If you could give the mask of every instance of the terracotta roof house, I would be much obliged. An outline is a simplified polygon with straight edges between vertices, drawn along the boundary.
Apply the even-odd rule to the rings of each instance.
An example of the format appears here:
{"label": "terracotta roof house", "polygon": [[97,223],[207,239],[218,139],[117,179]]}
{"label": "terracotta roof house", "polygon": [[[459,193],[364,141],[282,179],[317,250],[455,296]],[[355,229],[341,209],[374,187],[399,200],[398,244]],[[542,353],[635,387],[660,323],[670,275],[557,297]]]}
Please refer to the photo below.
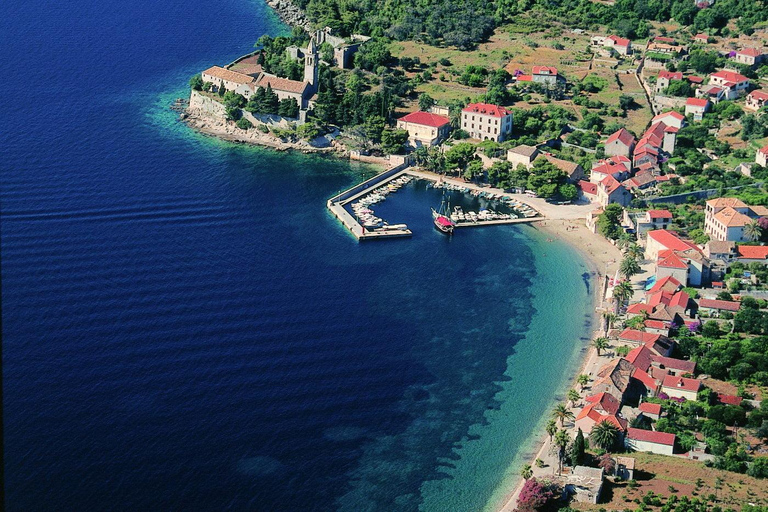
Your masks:
{"label": "terracotta roof house", "polygon": [[515,167],[522,165],[529,169],[533,167],[533,162],[540,155],[538,148],[535,146],[523,145],[519,145],[512,148],[507,151],[507,161]]}
{"label": "terracotta roof house", "polygon": [[706,34],[702,33],[698,33],[693,37],[694,41],[702,43],[707,43],[709,38],[710,37]]}
{"label": "terracotta roof house", "polygon": [[662,409],[660,404],[644,402],[639,405],[638,408],[643,415],[651,419],[656,420],[660,419]]}
{"label": "terracotta roof house", "polygon": [[658,73],[656,78],[655,91],[657,93],[662,93],[669,85],[672,80],[679,81],[683,80],[683,72],[672,72],[663,70]]}
{"label": "terracotta roof house", "polygon": [[575,183],[584,178],[584,169],[578,164],[570,161],[557,158],[548,153],[543,153],[538,156],[537,159],[542,157],[559,169],[568,175],[568,182]]}
{"label": "terracotta roof house", "polygon": [[763,61],[764,54],[762,50],[757,48],[743,48],[735,53],[735,58],[736,62],[749,66],[754,66],[758,64]]}
{"label": "terracotta roof house", "polygon": [[702,298],[698,300],[699,313],[706,313],[710,316],[719,316],[720,312],[724,311],[733,312],[737,312],[740,308],[741,304],[739,302]]}
{"label": "terracotta roof house", "polygon": [[661,392],[666,394],[669,398],[684,398],[687,400],[696,400],[697,397],[701,388],[701,381],[697,379],[690,379],[673,375],[668,375],[661,384]]}
{"label": "terracotta roof house", "polygon": [[[581,180],[576,183],[577,188],[579,191],[580,196],[589,201],[597,201],[597,184],[585,180]],[[602,213],[603,209],[600,209],[600,213]]]}
{"label": "terracotta roof house", "polygon": [[619,401],[611,394],[603,392],[588,396],[585,400],[594,406],[596,410],[606,414],[616,414],[619,412],[621,405]]}
{"label": "terracotta roof house", "polygon": [[755,162],[759,165],[766,167],[768,166],[768,145],[756,150]]}
{"label": "terracotta roof house", "polygon": [[630,364],[626,359],[620,358],[612,361],[603,366],[597,374],[597,379],[592,388],[596,393],[607,393],[612,395],[621,401],[623,401],[630,385],[630,380],[635,367]]}
{"label": "terracotta roof house", "polygon": [[758,111],[759,110],[768,104],[768,92],[760,90],[756,90],[749,93],[746,98],[745,107],[746,109],[754,111]]}
{"label": "terracotta roof house", "polygon": [[653,353],[644,345],[639,345],[633,349],[627,354],[626,359],[634,366],[640,370],[646,371],[651,367]]}
{"label": "terracotta roof house", "polygon": [[593,403],[584,407],[574,419],[575,428],[580,428],[585,435],[588,435],[592,430],[594,426],[604,421],[611,423],[616,426],[619,430],[624,431],[627,427],[627,421],[616,414],[601,413]]}
{"label": "terracotta roof house", "polygon": [[590,180],[594,183],[599,183],[609,176],[611,176],[618,181],[624,180],[628,177],[630,169],[627,169],[627,166],[611,159],[605,159],[594,163],[590,173]]}
{"label": "terracotta roof house", "polygon": [[[722,70],[710,75],[709,85],[719,87],[722,91],[714,101],[719,101],[723,99],[731,100],[746,92],[750,85],[749,79],[743,75],[732,71]],[[697,90],[697,97],[703,97],[698,93],[704,88]]]}
{"label": "terracotta roof house", "polygon": [[563,77],[558,74],[558,70],[554,67],[546,66],[533,66],[531,75],[533,82],[551,84],[553,85],[559,81],[566,81]]}
{"label": "terracotta roof house", "polygon": [[682,285],[680,281],[671,276],[667,276],[656,281],[653,286],[647,293],[654,293],[660,291],[672,292],[673,293],[681,289]]}
{"label": "terracotta roof house", "polygon": [[672,455],[674,452],[674,447],[676,436],[673,434],[644,430],[630,427],[625,438],[625,443],[627,448],[637,451],[649,452],[664,455]]}
{"label": "terracotta roof house", "polygon": [[607,176],[598,184],[597,191],[597,200],[600,205],[604,207],[612,203],[616,203],[624,207],[626,207],[631,202],[632,196],[628,190],[624,187],[616,179],[611,176]]}
{"label": "terracotta roof house", "polygon": [[661,251],[667,250],[684,251],[690,249],[699,250],[697,246],[691,242],[680,239],[674,232],[661,229],[657,230],[649,231],[646,244],[645,253],[645,258],[653,261],[657,260]]}
{"label": "terracotta roof house", "polygon": [[708,98],[687,98],[685,106],[685,112],[686,116],[692,116],[695,121],[699,121],[703,119],[703,115],[709,108],[710,104]]}
{"label": "terracotta roof house", "polygon": [[462,111],[461,116],[461,125],[462,129],[469,133],[470,137],[482,140],[492,140],[498,142],[505,140],[511,134],[513,117],[512,112],[501,106],[484,103],[475,103],[467,105]]}
{"label": "terracotta roof house", "polygon": [[657,115],[652,119],[652,123],[654,124],[659,122],[663,122],[667,127],[673,127],[679,129],[683,127],[685,123],[685,116],[675,111],[670,111]]}
{"label": "terracotta roof house", "polygon": [[669,356],[674,348],[674,342],[668,338],[661,335],[628,328],[621,332],[618,337],[619,341],[623,341],[637,343],[643,345],[653,353],[658,355]]}
{"label": "terracotta roof house", "polygon": [[607,39],[613,42],[612,48],[613,48],[621,55],[628,55],[632,53],[631,46],[631,42],[628,38],[623,38],[613,35],[607,37]]}
{"label": "terracotta roof house", "polygon": [[694,374],[696,367],[696,361],[685,360],[652,354],[651,359],[651,366],[656,368],[665,369],[670,375],[687,374]]}
{"label": "terracotta roof house", "polygon": [[648,170],[637,171],[635,176],[623,182],[623,185],[629,190],[636,194],[640,191],[650,188],[656,185],[656,178],[652,172]]}
{"label": "terracotta roof house", "polygon": [[609,136],[605,143],[605,154],[610,156],[619,155],[627,157],[631,155],[636,143],[636,138],[623,127]]}
{"label": "terracotta roof house", "polygon": [[644,327],[646,331],[652,333],[656,334],[660,334],[664,336],[668,336],[670,331],[671,323],[659,320],[649,319],[644,321]]}
{"label": "terracotta roof house", "polygon": [[416,147],[423,146],[432,146],[440,143],[450,132],[450,118],[429,112],[416,111],[405,115],[397,120],[397,128],[405,130],[408,132],[410,144]]}
{"label": "terracotta roof house", "polygon": [[707,201],[705,209],[705,232],[713,240],[742,242],[747,241],[744,231],[747,225],[768,214],[764,207],[754,206],[750,207],[737,198],[719,198]]}
{"label": "terracotta roof house", "polygon": [[743,263],[757,262],[764,263],[768,262],[768,246],[752,246],[740,245],[736,247],[738,260]]}

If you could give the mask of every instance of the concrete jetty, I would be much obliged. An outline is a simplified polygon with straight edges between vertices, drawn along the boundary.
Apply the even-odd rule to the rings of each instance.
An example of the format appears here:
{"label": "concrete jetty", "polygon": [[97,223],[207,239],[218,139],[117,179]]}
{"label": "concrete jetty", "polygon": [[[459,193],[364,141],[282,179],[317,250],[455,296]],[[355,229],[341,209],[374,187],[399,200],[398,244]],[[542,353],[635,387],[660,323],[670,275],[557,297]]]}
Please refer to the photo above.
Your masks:
{"label": "concrete jetty", "polygon": [[[410,229],[378,231],[371,231],[362,226],[352,214],[346,210],[345,206],[359,198],[368,194],[379,187],[406,174],[419,179],[424,179],[435,182],[440,180],[474,190],[483,190],[483,188],[476,185],[462,182],[420,171],[403,164],[383,172],[345,191],[341,192],[327,201],[327,207],[336,218],[355,236],[358,241],[409,237],[413,235]],[[535,217],[527,217],[507,219],[467,221],[456,223],[456,228],[509,224],[531,223],[544,220],[544,218],[540,215]],[[498,191],[502,195],[512,198],[514,195]]]}

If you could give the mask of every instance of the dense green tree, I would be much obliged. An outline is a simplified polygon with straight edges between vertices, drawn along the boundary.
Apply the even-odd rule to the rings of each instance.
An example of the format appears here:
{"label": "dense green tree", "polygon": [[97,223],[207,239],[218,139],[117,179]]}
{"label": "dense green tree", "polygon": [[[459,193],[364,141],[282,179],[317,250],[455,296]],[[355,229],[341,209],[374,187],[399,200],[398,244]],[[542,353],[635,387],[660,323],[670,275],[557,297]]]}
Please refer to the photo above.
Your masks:
{"label": "dense green tree", "polygon": [[571,446],[569,457],[571,462],[572,466],[580,465],[583,463],[586,446],[586,442],[582,430],[579,428],[576,436]]}
{"label": "dense green tree", "polygon": [[203,88],[204,83],[200,74],[196,74],[190,78],[189,83],[190,87],[194,90],[201,91]]}
{"label": "dense green tree", "polygon": [[617,443],[619,436],[619,430],[615,425],[606,420],[604,420],[593,427],[592,431],[590,434],[590,438],[595,445],[605,450],[609,450]]}
{"label": "dense green tree", "polygon": [[435,104],[435,100],[431,96],[426,93],[419,94],[418,104],[419,102],[419,109],[423,111],[427,111]]}
{"label": "dense green tree", "polygon": [[599,233],[603,236],[610,239],[618,239],[620,232],[620,221],[623,214],[623,209],[620,204],[613,203],[606,206],[598,218],[597,225]]}
{"label": "dense green tree", "polygon": [[299,106],[297,101],[293,98],[286,98],[279,101],[277,115],[288,118],[298,118],[299,114]]}
{"label": "dense green tree", "polygon": [[619,270],[622,275],[627,279],[629,279],[636,274],[640,273],[641,269],[639,264],[634,257],[627,254],[622,260],[620,264]]}
{"label": "dense green tree", "polygon": [[406,130],[398,129],[393,130],[389,129],[384,129],[381,135],[381,145],[384,152],[388,154],[396,154],[403,151],[405,142],[408,140],[408,133]]}
{"label": "dense green tree", "polygon": [[476,149],[474,145],[469,143],[457,143],[445,152],[445,157],[447,168],[450,170],[456,169],[463,172],[470,161],[476,158],[475,153]]}

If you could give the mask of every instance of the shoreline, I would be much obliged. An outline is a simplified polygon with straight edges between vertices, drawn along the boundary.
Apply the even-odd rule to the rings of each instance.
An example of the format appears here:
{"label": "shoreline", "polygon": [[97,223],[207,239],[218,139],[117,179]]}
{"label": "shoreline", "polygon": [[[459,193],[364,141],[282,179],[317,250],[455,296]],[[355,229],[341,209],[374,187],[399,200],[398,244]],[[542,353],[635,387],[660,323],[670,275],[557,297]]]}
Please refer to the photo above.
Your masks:
{"label": "shoreline", "polygon": [[[581,224],[578,219],[559,219],[545,218],[530,226],[565,244],[578,253],[592,275],[598,276],[590,293],[592,297],[592,322],[589,342],[602,332],[602,315],[597,310],[602,304],[603,283],[606,275],[617,268],[620,261],[620,251],[604,238],[589,231],[582,220]],[[547,460],[550,444],[547,432],[534,431],[528,441],[531,447],[522,457],[524,464],[530,464],[535,477],[548,477],[550,465],[538,469],[535,464],[536,459]],[[598,357],[595,349],[588,343],[587,349],[580,361],[576,362],[577,373],[565,375],[561,385],[575,383],[578,376],[583,373],[590,373],[590,368],[601,365],[606,353]],[[520,467],[514,468],[513,474],[517,475],[515,485],[494,510],[498,512],[511,512],[517,509],[517,500],[525,482],[519,474]],[[536,421],[537,426],[543,424],[548,417],[544,416]]]}

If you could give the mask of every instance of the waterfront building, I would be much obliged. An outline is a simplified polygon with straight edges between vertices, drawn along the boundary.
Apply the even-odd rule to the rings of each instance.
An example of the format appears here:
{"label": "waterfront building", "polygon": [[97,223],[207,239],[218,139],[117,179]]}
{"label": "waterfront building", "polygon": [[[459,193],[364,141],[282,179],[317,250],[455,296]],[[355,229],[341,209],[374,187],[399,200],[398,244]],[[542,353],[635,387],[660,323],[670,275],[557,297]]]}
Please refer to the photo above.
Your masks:
{"label": "waterfront building", "polygon": [[447,117],[429,112],[417,111],[408,114],[402,117],[397,120],[397,128],[402,129],[407,131],[409,135],[409,142],[413,147],[426,146],[430,147],[438,144],[448,136],[451,130],[450,119]]}
{"label": "waterfront building", "polygon": [[507,151],[507,160],[515,169],[518,165],[522,165],[529,169],[533,168],[533,162],[540,155],[538,148],[535,146],[523,145],[519,145],[512,148]]}
{"label": "waterfront building", "polygon": [[512,132],[513,119],[512,112],[503,107],[485,103],[475,103],[467,105],[462,111],[461,116],[461,125],[462,129],[469,133],[470,137],[481,140],[492,140],[498,142],[504,141]]}
{"label": "waterfront building", "polygon": [[676,438],[675,434],[666,433],[640,429],[630,427],[625,438],[626,447],[635,451],[648,452],[664,455],[672,455],[674,452],[674,447]]}

